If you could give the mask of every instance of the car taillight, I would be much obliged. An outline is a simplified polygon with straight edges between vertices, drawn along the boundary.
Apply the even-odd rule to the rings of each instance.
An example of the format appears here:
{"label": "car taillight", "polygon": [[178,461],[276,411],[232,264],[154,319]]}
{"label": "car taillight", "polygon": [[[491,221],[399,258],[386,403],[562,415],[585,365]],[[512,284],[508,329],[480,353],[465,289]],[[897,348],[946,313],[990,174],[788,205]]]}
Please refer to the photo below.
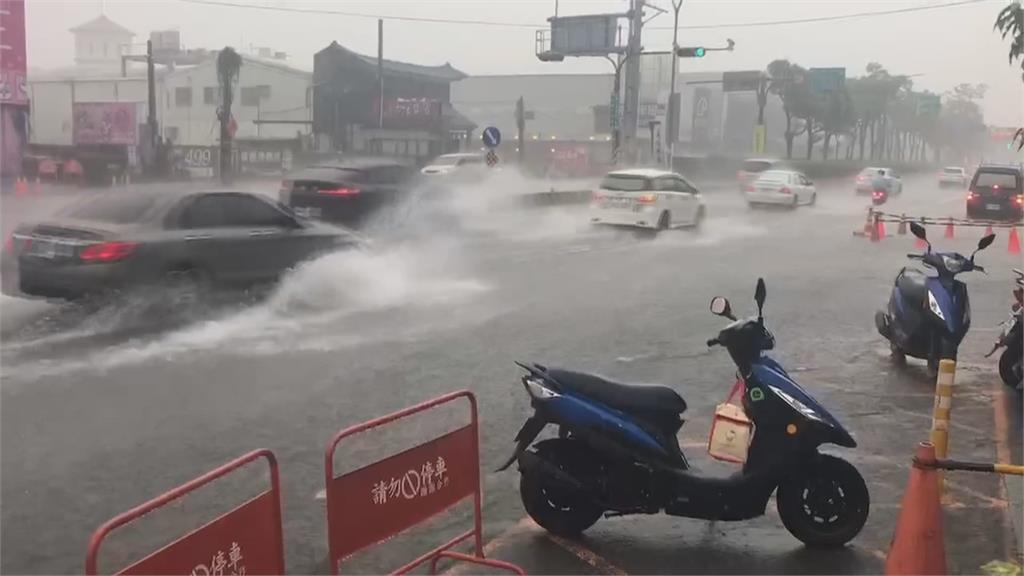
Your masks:
{"label": "car taillight", "polygon": [[872,194],[873,198],[880,198],[884,196],[884,192],[879,191],[875,190],[877,191],[873,191]]}
{"label": "car taillight", "polygon": [[783,187],[779,189],[782,194],[791,194],[792,192],[790,188],[786,187]]}
{"label": "car taillight", "polygon": [[321,194],[336,196],[348,196],[357,195],[361,192],[358,188],[341,187],[334,189],[322,189],[317,192]]}
{"label": "car taillight", "polygon": [[635,202],[641,204],[651,204],[656,202],[657,196],[653,194],[643,194],[635,197]]}
{"label": "car taillight", "polygon": [[978,194],[977,193],[973,191],[969,191],[967,195],[967,200],[970,201],[976,200],[978,198]]}
{"label": "car taillight", "polygon": [[118,261],[126,258],[132,254],[139,245],[137,242],[125,242],[115,241],[113,242],[106,242],[90,245],[82,249],[79,254],[79,259],[85,262],[97,262],[101,263]]}
{"label": "car taillight", "polygon": [[1017,195],[1016,198],[1016,202],[1020,205],[1024,205],[1024,195]]}

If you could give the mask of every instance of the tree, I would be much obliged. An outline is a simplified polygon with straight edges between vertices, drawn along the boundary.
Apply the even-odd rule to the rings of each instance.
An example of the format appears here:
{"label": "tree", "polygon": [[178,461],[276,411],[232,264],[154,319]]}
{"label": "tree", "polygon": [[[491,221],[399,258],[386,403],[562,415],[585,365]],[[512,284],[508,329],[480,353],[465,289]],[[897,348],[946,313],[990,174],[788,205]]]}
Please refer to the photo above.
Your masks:
{"label": "tree", "polygon": [[786,144],[787,158],[792,158],[793,140],[805,131],[807,126],[805,121],[801,130],[794,130],[794,119],[803,117],[807,107],[807,91],[805,87],[806,70],[799,66],[783,59],[773,61],[767,66],[768,78],[768,91],[778,96],[782,102],[786,121],[784,136]]}
{"label": "tree", "polygon": [[217,75],[222,97],[222,104],[218,112],[218,116],[220,123],[220,165],[221,181],[226,184],[230,181],[231,161],[231,142],[232,136],[229,127],[232,119],[231,108],[233,100],[233,85],[237,81],[242,63],[242,57],[231,47],[226,47],[218,53],[216,64]]}
{"label": "tree", "polygon": [[[1015,60],[1020,60],[1022,72],[1021,77],[1024,82],[1024,7],[1019,0],[1015,0],[1001,10],[997,17],[994,28],[1000,32],[1003,39],[1010,37],[1010,46],[1008,54],[1009,63],[1012,67]],[[1024,128],[1019,128],[1014,135],[1014,141],[1019,141],[1018,150],[1024,149]]]}

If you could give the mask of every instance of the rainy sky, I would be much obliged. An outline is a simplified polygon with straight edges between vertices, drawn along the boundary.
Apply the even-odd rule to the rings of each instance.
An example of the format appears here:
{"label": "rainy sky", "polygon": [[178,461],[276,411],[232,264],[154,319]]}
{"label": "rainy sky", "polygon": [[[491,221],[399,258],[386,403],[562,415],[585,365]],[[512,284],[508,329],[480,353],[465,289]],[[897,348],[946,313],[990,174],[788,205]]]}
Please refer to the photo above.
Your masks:
{"label": "rainy sky", "polygon": [[[424,64],[450,64],[472,75],[532,73],[590,73],[610,71],[609,62],[599,58],[577,58],[558,63],[540,63],[534,55],[535,29],[543,28],[555,9],[555,0],[366,1],[332,0],[222,0],[245,7],[204,4],[208,0],[30,0],[27,4],[29,68],[55,68],[73,64],[71,28],[102,13],[136,33],[135,41],[143,44],[151,30],[178,29],[185,47],[220,48],[228,44],[246,51],[263,46],[288,53],[291,63],[312,69],[312,55],[333,41],[365,54],[376,54],[376,16],[385,17],[385,57]],[[985,0],[944,8],[826,22],[763,26],[750,24],[947,4],[956,0],[910,1],[684,0],[679,26],[729,25],[721,28],[680,29],[680,44],[715,46],[732,37],[736,43],[735,53],[711,53],[702,60],[683,60],[680,71],[760,70],[773,58],[788,58],[807,67],[846,66],[848,76],[859,74],[868,62],[879,61],[893,73],[914,74],[915,88],[944,92],[959,82],[986,83],[990,91],[983,104],[987,124],[1024,126],[1024,88],[1020,68],[1007,64],[1008,44],[991,28],[997,12],[1010,0]],[[663,50],[671,46],[671,0],[652,1],[670,11],[651,20],[644,30],[644,49]],[[623,12],[629,6],[626,0],[560,0],[559,15]],[[477,24],[387,20],[394,16],[501,23],[505,26]],[[351,15],[300,13],[252,8],[261,7],[347,12]]]}

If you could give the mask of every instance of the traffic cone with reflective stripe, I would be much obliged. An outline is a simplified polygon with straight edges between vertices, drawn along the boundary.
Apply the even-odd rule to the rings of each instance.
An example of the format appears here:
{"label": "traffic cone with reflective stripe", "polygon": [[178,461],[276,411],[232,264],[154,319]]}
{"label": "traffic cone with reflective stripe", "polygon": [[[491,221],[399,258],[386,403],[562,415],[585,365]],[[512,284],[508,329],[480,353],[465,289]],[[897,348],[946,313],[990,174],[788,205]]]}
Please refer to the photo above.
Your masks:
{"label": "traffic cone with reflective stripe", "polygon": [[1009,235],[1008,246],[1008,252],[1012,254],[1020,254],[1021,252],[1020,241],[1016,227],[1012,227]]}
{"label": "traffic cone with reflective stripe", "polygon": [[946,560],[938,478],[938,472],[934,469],[935,449],[931,443],[923,442],[918,445],[897,521],[894,534],[886,560],[885,575],[946,575]]}
{"label": "traffic cone with reflective stripe", "polygon": [[880,219],[880,215],[876,213],[873,217],[873,222],[871,225],[869,237],[871,242],[879,242],[882,238],[884,231],[883,226]]}
{"label": "traffic cone with reflective stripe", "polygon": [[954,238],[954,228],[953,219],[949,218],[945,231],[944,237],[948,239]]}

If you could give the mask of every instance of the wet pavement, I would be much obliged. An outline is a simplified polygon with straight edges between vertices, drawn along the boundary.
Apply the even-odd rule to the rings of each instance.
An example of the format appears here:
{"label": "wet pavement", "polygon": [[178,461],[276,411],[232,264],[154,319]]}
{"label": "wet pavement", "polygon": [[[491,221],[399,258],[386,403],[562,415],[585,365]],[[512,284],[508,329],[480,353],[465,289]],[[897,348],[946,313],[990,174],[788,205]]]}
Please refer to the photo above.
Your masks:
{"label": "wet pavement", "polygon": [[[590,228],[580,208],[525,209],[507,200],[511,183],[461,196],[439,225],[413,217],[398,229],[380,226],[369,251],[329,255],[296,271],[275,290],[252,303],[221,305],[194,318],[153,320],[122,305],[93,311],[5,297],[0,301],[3,370],[0,412],[3,573],[80,572],[89,533],[105,519],[252,448],[271,447],[281,460],[288,572],[326,572],[322,456],[326,440],[340,428],[461,387],[475,391],[480,401],[485,530],[489,555],[519,563],[531,573],[880,573],[892,533],[914,445],[929,434],[933,387],[920,360],[896,368],[873,324],[873,312],[885,303],[895,274],[914,250],[911,236],[891,236],[875,245],[850,233],[862,227],[866,204],[844,185],[820,185],[817,205],[792,211],[749,210],[731,185],[707,188],[708,219],[699,231],[670,231],[653,239],[628,232]],[[492,473],[512,450],[512,439],[529,409],[513,360],[529,360],[673,386],[688,400],[683,449],[697,469],[725,476],[736,468],[711,461],[705,451],[712,410],[727,394],[735,370],[724,351],[704,346],[722,324],[706,310],[712,295],[727,295],[738,314],[751,311],[754,282],[762,275],[768,284],[766,319],[777,338],[775,357],[854,433],[858,449],[827,448],[857,465],[869,484],[873,506],[865,531],[846,549],[825,552],[806,549],[783,529],[771,501],[765,517],[743,523],[709,522],[661,516],[635,516],[601,520],[578,542],[548,536],[523,516],[516,472]],[[1017,257],[1007,253],[1003,230],[992,247],[978,256],[990,275],[969,274],[973,327],[960,351],[949,455],[969,460],[1020,459],[1021,396],[1003,389],[987,351],[1006,315]],[[1021,486],[986,474],[950,474],[946,514],[946,546],[952,572],[976,573],[984,562],[1012,557]],[[216,509],[252,486],[242,483],[171,511],[169,520],[154,520],[107,551],[116,562],[159,539],[151,534],[213,517]],[[462,509],[389,544],[389,555],[371,554],[353,559],[354,571],[381,572],[417,555],[468,519]],[[914,215],[961,215],[963,192],[939,189],[930,175],[910,178],[886,210]],[[422,437],[432,424],[426,421],[359,445],[345,457],[355,462]],[[937,247],[969,253],[982,229],[962,229],[950,241],[931,229]],[[4,229],[25,209],[4,197]]]}

